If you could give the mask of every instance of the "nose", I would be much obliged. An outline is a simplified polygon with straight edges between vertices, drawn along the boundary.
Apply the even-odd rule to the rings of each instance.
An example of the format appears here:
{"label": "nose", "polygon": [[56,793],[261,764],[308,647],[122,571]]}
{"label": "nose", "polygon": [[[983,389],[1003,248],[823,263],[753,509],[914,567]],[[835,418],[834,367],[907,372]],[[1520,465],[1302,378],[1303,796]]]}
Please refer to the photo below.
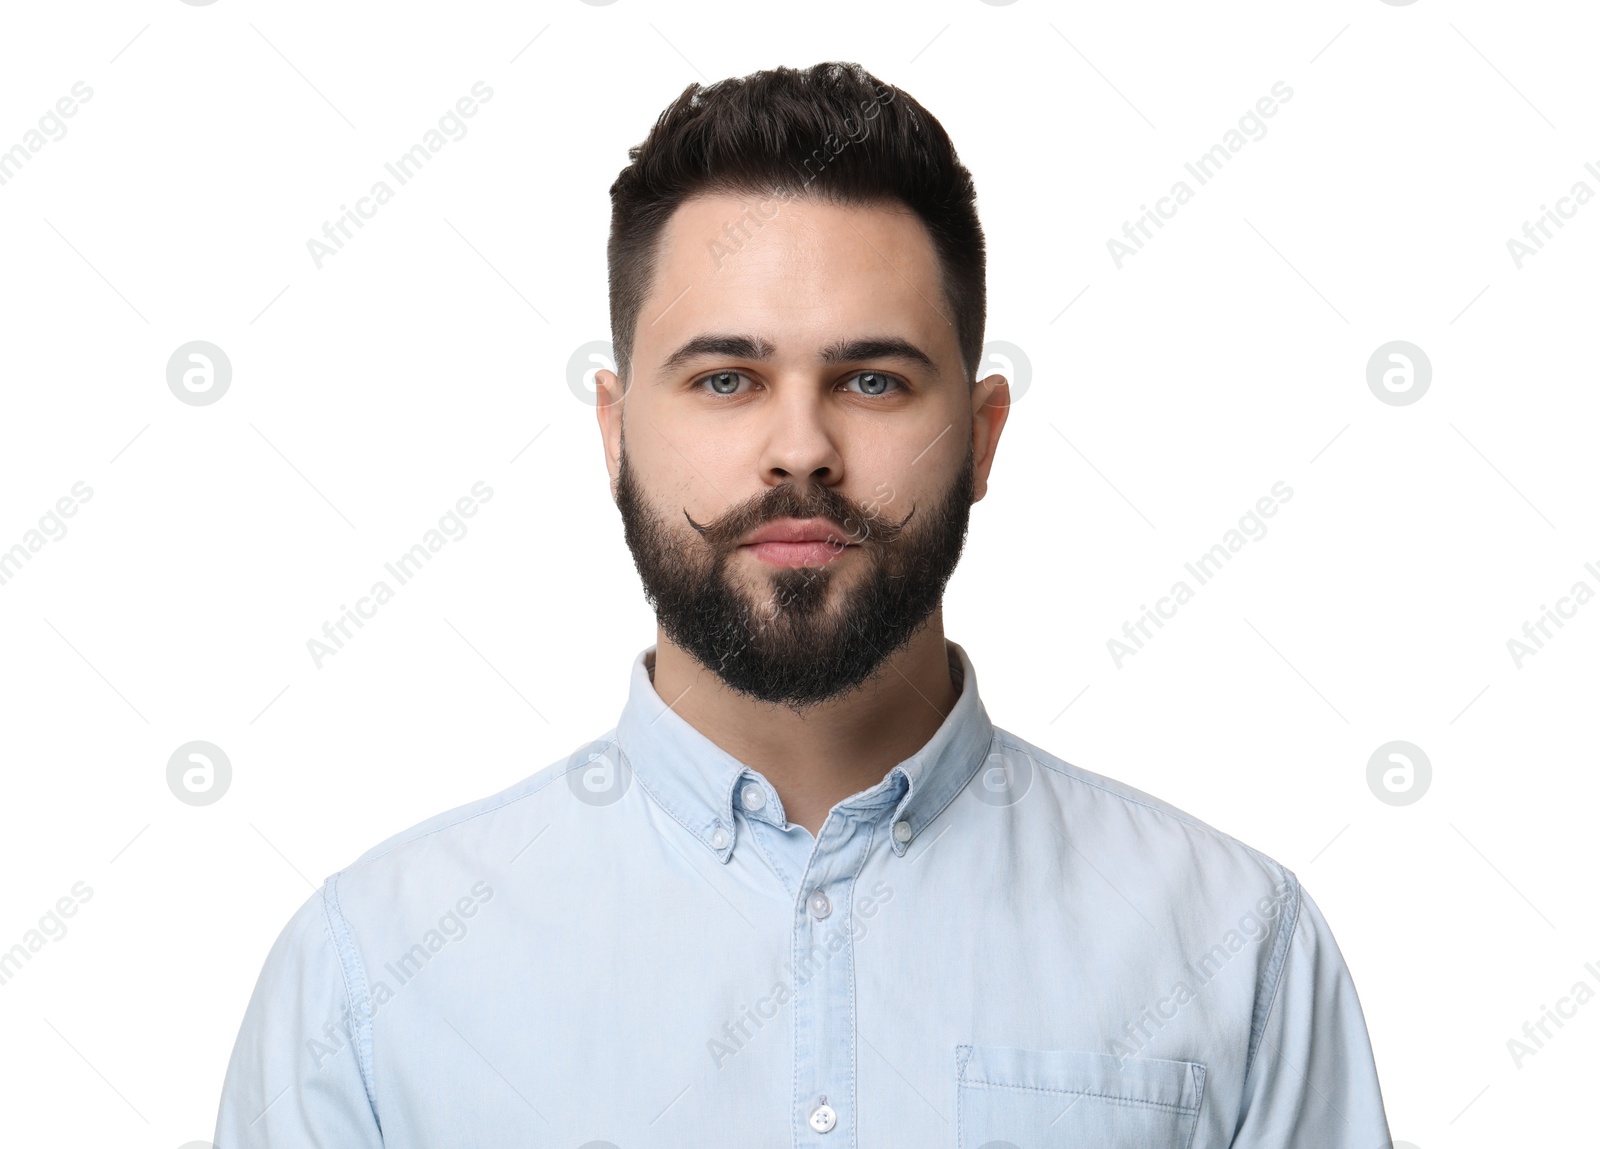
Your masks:
{"label": "nose", "polygon": [[780,392],[784,398],[768,406],[760,463],[763,480],[769,485],[812,482],[830,487],[844,479],[844,462],[833,432],[827,424],[824,403],[806,389],[792,387]]}

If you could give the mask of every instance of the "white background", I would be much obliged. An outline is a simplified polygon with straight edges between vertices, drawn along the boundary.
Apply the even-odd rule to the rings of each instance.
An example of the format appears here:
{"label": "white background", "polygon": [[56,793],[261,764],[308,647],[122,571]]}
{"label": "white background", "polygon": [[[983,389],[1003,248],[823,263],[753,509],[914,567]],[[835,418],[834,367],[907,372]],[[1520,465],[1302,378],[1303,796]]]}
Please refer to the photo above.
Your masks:
{"label": "white background", "polygon": [[[94,896],[0,991],[0,1141],[168,1147],[209,1138],[227,1055],[266,949],[310,888],[388,834],[529,775],[615,723],[632,658],[654,634],[608,493],[593,413],[566,384],[573,349],[608,337],[604,253],[611,181],[663,106],[690,82],[828,59],[855,59],[935,112],[975,175],[989,246],[989,337],[1023,347],[1032,366],[946,603],[948,633],[972,655],[994,721],[1079,765],[1154,792],[1296,871],[1329,917],[1362,996],[1395,1138],[1426,1148],[1570,1144],[1591,1134],[1600,1001],[1587,1004],[1518,1069],[1506,1043],[1597,965],[1594,705],[1600,606],[1586,606],[1519,668],[1506,643],[1600,562],[1593,503],[1597,205],[1586,206],[1518,269],[1506,243],[1600,163],[1596,17],[1589,5],[1359,2],[1118,5],[827,2],[771,7],[711,0],[384,5],[138,2],[7,5],[0,29],[0,149],[11,147],[80,80],[94,95],[0,189],[0,550],[19,542],[78,481],[94,495],[0,590],[4,792],[0,818],[0,949],[11,947],[79,880]],[[305,645],[481,479],[494,497],[425,570],[319,670]],[[1106,645],[1279,480],[1295,493],[1257,538],[1119,670]],[[480,80],[494,91],[467,128],[319,270],[305,245]],[[1105,245],[1280,80],[1294,93],[1253,140],[1120,270]],[[183,805],[166,786],[168,755],[195,738],[225,749],[233,783],[214,806]],[[1381,403],[1366,383],[1368,356],[1391,339],[1416,343],[1433,364],[1430,390],[1411,406]],[[233,382],[215,405],[185,405],[166,386],[167,358],[191,339],[225,350]],[[1434,775],[1421,801],[1392,807],[1367,787],[1368,756],[1396,738],[1423,748]]]}

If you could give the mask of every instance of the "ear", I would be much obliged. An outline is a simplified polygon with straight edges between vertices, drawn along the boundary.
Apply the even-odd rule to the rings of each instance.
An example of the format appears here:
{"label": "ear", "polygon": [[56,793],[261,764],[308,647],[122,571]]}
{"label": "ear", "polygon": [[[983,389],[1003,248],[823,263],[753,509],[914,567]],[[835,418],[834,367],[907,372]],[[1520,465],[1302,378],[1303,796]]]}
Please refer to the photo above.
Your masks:
{"label": "ear", "polygon": [[619,475],[622,440],[625,389],[619,377],[613,371],[601,369],[594,374],[596,413],[601,434],[612,493],[614,499]]}
{"label": "ear", "polygon": [[973,414],[974,503],[986,495],[988,478],[1001,434],[1008,418],[1010,406],[1009,384],[1005,376],[997,372],[975,383],[972,394]]}

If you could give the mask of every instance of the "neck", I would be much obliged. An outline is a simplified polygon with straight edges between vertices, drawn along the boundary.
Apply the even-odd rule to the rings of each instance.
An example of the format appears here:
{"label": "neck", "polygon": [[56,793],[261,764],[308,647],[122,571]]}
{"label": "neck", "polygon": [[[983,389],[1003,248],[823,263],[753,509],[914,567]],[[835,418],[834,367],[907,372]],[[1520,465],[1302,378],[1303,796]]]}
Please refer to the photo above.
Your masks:
{"label": "neck", "polygon": [[880,782],[892,767],[916,753],[933,736],[960,696],[951,680],[941,612],[938,608],[907,645],[890,656],[860,688],[799,711],[739,695],[685,651],[658,632],[653,683],[657,694],[685,721],[732,756],[763,775],[776,788],[789,821],[805,827],[815,838],[834,804]]}

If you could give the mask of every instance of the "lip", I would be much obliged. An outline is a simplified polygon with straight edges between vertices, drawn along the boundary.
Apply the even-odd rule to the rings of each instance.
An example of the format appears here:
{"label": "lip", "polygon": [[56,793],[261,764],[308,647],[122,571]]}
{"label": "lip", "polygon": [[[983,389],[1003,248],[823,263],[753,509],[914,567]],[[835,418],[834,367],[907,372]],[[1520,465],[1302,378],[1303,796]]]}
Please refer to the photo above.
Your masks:
{"label": "lip", "polygon": [[838,547],[853,545],[843,532],[823,518],[803,519],[785,518],[770,521],[751,532],[743,539],[740,545],[748,546],[766,543],[812,543],[827,544]]}
{"label": "lip", "polygon": [[752,531],[739,546],[759,560],[776,567],[820,567],[832,562],[855,545],[840,530],[823,518],[801,519],[788,518],[771,521]]}

